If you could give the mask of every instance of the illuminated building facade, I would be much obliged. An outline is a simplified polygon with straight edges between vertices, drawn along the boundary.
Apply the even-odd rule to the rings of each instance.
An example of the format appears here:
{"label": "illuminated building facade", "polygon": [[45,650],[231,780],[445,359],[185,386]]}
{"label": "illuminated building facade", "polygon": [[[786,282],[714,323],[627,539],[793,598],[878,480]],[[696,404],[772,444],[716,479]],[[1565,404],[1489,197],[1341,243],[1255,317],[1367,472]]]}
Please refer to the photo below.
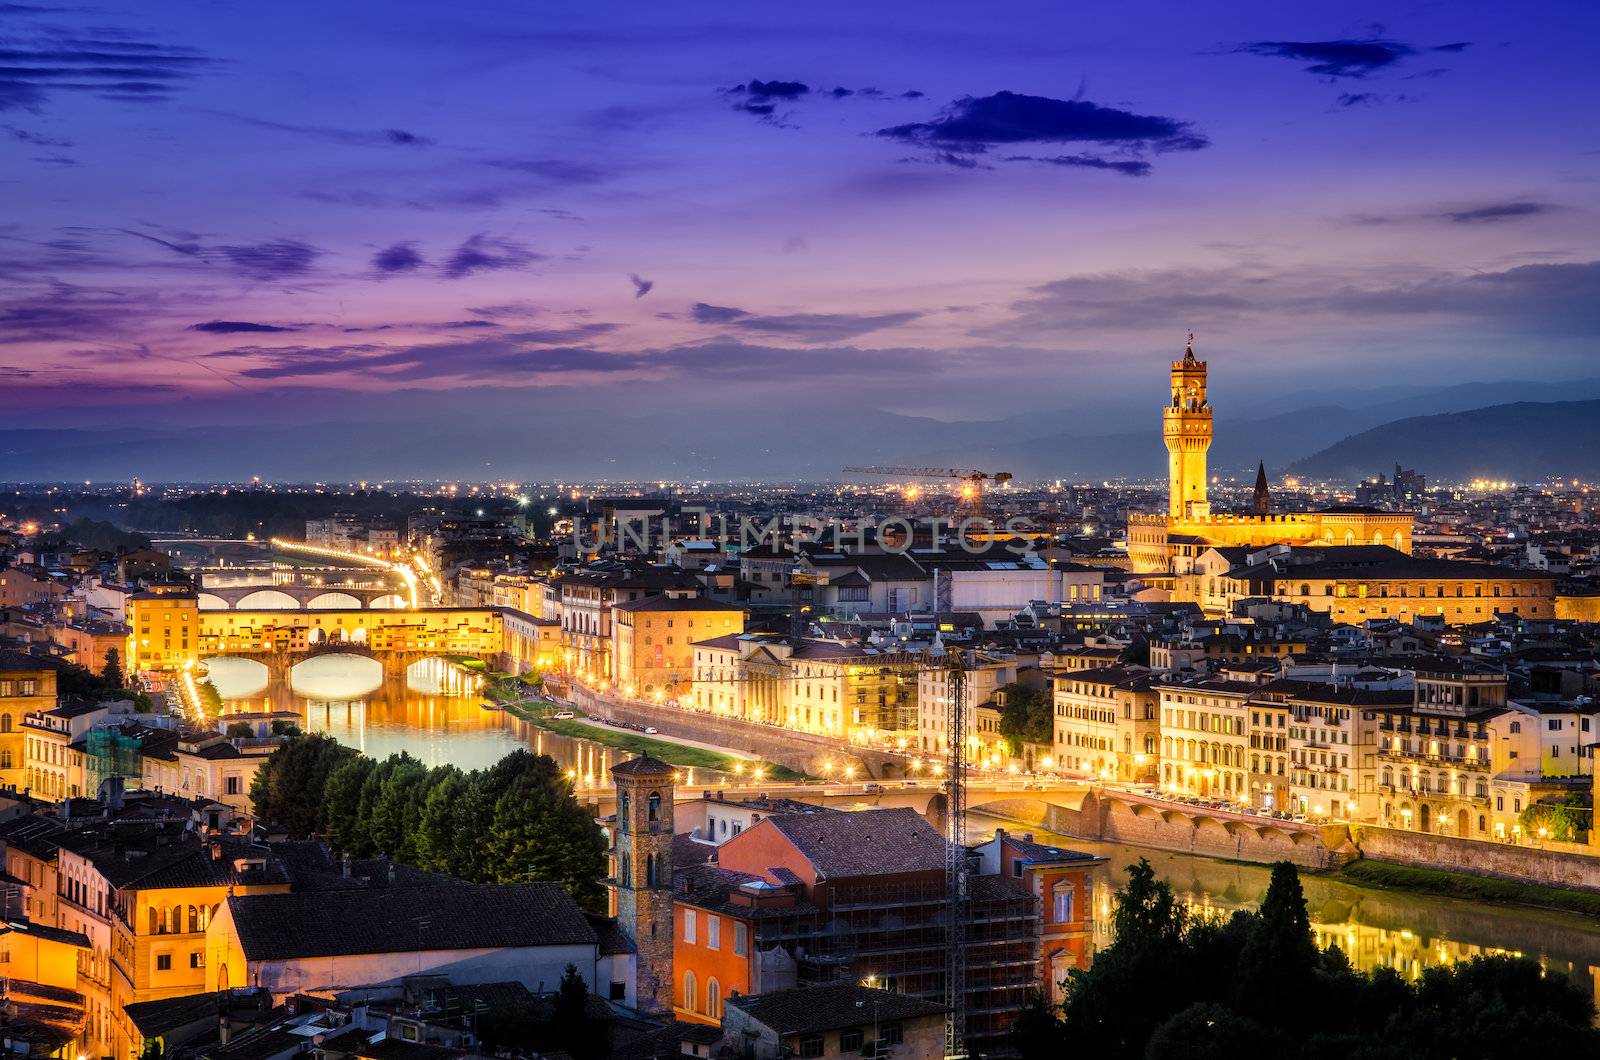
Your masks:
{"label": "illuminated building facade", "polygon": [[0,783],[19,788],[29,786],[26,777],[26,752],[28,735],[23,722],[28,716],[53,710],[56,706],[56,671],[45,661],[20,652],[0,650]]}
{"label": "illuminated building facade", "polygon": [[1057,767],[1124,782],[1154,782],[1157,778],[1160,754],[1159,697],[1154,690],[1150,673],[1141,667],[1117,666],[1109,668],[1060,672],[1054,678],[1054,712],[1052,756]]}
{"label": "illuminated building facade", "polygon": [[1259,489],[1250,513],[1213,513],[1208,497],[1207,453],[1213,437],[1213,410],[1207,395],[1207,362],[1195,359],[1192,336],[1183,358],[1171,363],[1171,400],[1163,412],[1163,436],[1169,455],[1169,504],[1165,515],[1134,514],[1129,516],[1128,545],[1131,568],[1138,573],[1183,573],[1206,547],[1275,544],[1384,544],[1410,554],[1413,515],[1356,506],[1337,506],[1314,512],[1272,513],[1269,496]]}
{"label": "illuminated building facade", "polygon": [[664,594],[613,604],[612,613],[614,635],[613,656],[616,682],[626,695],[670,699],[688,695],[694,684],[694,641],[739,634],[744,631],[744,611],[738,607],[688,594],[688,590],[670,590]]}

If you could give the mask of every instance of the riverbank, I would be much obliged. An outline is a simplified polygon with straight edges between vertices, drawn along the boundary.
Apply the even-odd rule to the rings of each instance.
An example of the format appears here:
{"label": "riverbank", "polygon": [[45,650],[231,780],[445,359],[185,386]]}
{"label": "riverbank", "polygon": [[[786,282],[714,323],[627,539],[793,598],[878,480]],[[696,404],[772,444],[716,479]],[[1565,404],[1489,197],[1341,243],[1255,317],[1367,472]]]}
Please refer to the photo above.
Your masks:
{"label": "riverbank", "polygon": [[1547,909],[1600,917],[1600,894],[1563,888],[1441,870],[1362,859],[1350,863],[1328,873],[1329,877],[1344,879],[1361,886],[1485,902],[1514,904],[1531,908]]}
{"label": "riverbank", "polygon": [[[508,713],[548,731],[636,754],[646,754],[675,766],[704,769],[730,774],[758,769],[775,781],[804,781],[816,778],[781,765],[678,742],[658,736],[648,736],[588,722],[582,712],[571,706],[553,707],[540,699],[502,705]],[[550,714],[557,709],[574,713],[575,719],[556,719]]]}

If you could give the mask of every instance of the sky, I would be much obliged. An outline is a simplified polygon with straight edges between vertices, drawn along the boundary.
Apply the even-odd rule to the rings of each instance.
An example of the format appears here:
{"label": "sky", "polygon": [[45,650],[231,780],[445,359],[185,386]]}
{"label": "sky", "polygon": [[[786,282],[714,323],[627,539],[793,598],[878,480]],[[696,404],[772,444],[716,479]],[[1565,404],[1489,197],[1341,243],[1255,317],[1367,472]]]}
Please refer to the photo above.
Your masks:
{"label": "sky", "polygon": [[1282,395],[1508,379],[1593,380],[1600,319],[1600,81],[1593,54],[1600,13],[1582,4],[1006,3],[566,4],[387,1],[0,2],[0,411],[9,427],[323,422],[582,413],[592,431],[608,416],[763,414],[778,422],[887,413],[955,421],[1058,414],[1092,424],[1160,399],[1166,365],[1193,331],[1218,400],[1271,411]]}

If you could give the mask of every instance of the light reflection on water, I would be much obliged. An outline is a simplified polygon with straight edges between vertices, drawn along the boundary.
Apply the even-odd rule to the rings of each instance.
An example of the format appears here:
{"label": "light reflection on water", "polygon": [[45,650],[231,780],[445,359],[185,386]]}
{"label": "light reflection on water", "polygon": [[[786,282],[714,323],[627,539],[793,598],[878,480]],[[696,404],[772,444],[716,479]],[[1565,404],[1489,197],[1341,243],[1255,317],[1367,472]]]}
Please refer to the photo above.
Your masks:
{"label": "light reflection on water", "polygon": [[467,689],[461,672],[437,660],[425,660],[408,671],[404,681],[385,681],[380,663],[362,656],[324,655],[309,659],[293,669],[289,686],[268,686],[265,666],[247,659],[223,658],[208,661],[209,675],[230,710],[291,710],[301,715],[304,730],[324,733],[377,759],[405,750],[429,767],[451,763],[465,770],[485,768],[520,747],[551,756],[565,768],[604,777],[619,753],[597,744],[550,733],[502,711],[484,710],[481,696]]}
{"label": "light reflection on water", "polygon": [[[1475,903],[1404,892],[1362,888],[1331,878],[1303,873],[1301,877],[1312,927],[1320,946],[1338,944],[1356,967],[1367,971],[1387,965],[1409,979],[1419,976],[1424,968],[1456,962],[1484,954],[1514,952],[1539,960],[1548,970],[1567,975],[1600,1001],[1600,922],[1574,914]],[[1256,909],[1266,892],[1271,867],[1224,862],[1200,856],[1082,840],[1035,829],[1031,830],[1040,841],[1098,854],[1110,859],[1095,872],[1093,899],[1096,917],[1096,950],[1111,943],[1110,923],[1115,891],[1127,882],[1124,868],[1144,856],[1182,901],[1198,911],[1226,916],[1238,909]],[[975,841],[991,835],[995,821],[974,814],[970,833]],[[1015,834],[1030,831],[1021,825],[999,824]]]}

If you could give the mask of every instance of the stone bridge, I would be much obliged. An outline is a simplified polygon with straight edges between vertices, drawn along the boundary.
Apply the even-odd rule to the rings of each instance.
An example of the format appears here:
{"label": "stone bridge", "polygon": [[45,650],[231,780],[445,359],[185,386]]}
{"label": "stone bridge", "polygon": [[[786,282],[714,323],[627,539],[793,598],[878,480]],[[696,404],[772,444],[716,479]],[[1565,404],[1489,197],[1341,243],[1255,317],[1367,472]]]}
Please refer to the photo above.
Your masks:
{"label": "stone bridge", "polygon": [[408,670],[417,663],[426,659],[472,657],[494,666],[498,660],[498,652],[445,651],[438,649],[377,649],[362,643],[343,641],[325,641],[300,649],[272,649],[253,651],[236,648],[201,654],[200,659],[233,658],[247,659],[265,665],[269,682],[287,682],[293,669],[309,659],[326,656],[348,656],[374,659],[382,666],[385,681],[403,680]]}
{"label": "stone bridge", "polygon": [[198,591],[198,606],[201,611],[236,610],[271,611],[387,609],[401,609],[409,606],[408,599],[394,588],[299,584],[290,583],[234,586],[202,586]]}

